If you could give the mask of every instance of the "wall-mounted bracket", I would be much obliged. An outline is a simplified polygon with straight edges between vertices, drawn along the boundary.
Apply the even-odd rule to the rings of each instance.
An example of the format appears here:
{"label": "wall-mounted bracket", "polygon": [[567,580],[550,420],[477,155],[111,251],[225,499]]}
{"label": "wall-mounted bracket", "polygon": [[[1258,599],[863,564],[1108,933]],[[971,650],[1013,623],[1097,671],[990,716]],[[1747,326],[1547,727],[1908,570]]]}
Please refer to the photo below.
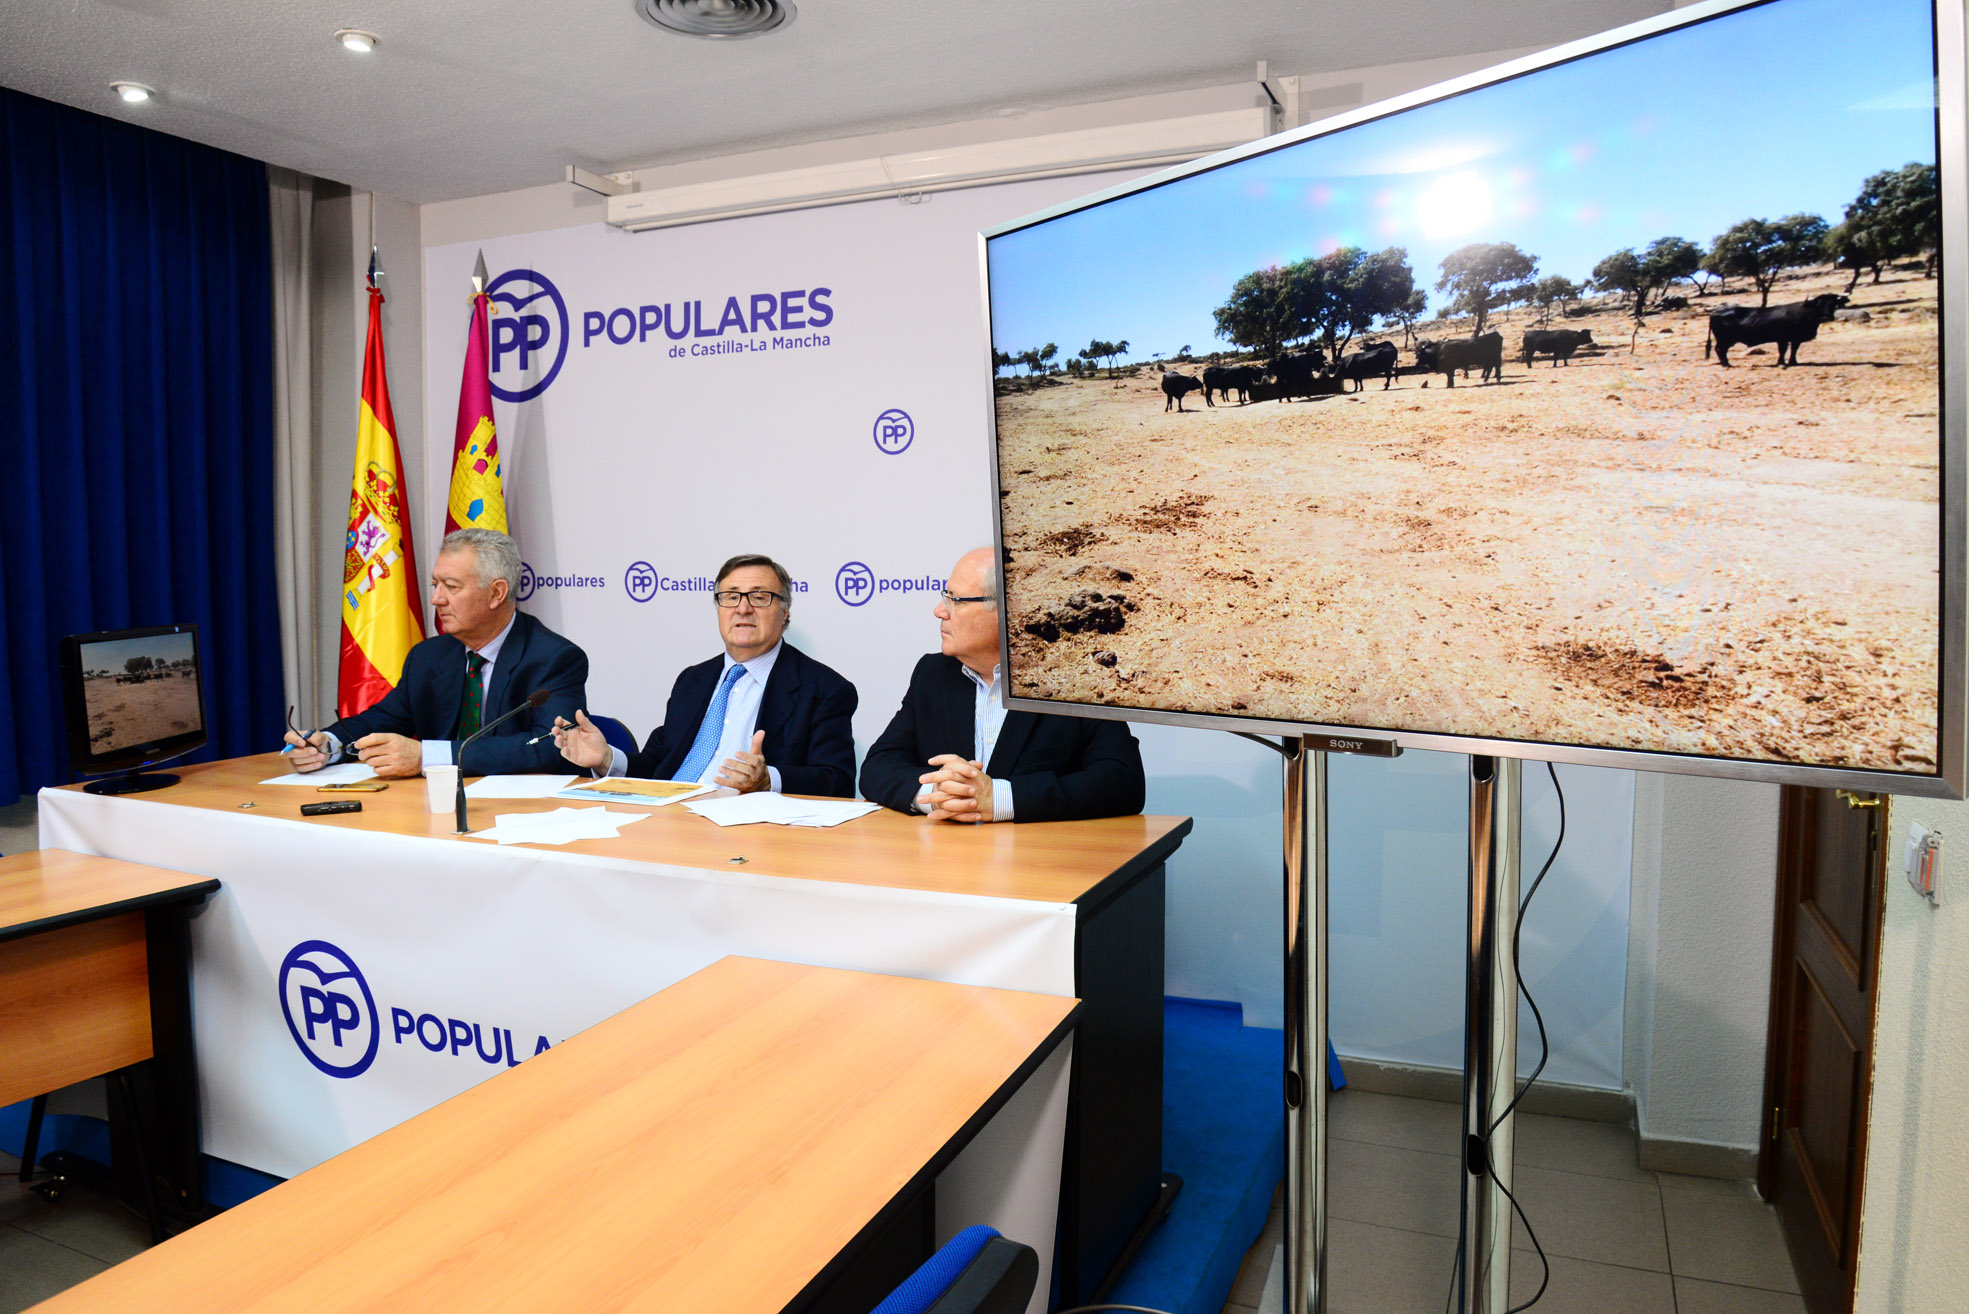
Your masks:
{"label": "wall-mounted bracket", "polygon": [[631,172],[623,172],[610,175],[599,174],[575,165],[567,165],[564,179],[571,184],[605,197],[611,197],[629,194],[637,191],[638,187]]}

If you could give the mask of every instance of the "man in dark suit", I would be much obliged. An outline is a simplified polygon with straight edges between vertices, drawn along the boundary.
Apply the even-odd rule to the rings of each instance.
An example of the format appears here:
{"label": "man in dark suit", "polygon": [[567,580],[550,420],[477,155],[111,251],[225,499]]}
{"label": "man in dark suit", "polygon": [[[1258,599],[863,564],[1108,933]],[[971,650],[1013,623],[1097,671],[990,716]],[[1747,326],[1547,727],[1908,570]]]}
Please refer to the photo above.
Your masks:
{"label": "man in dark suit", "polygon": [[[517,609],[515,599],[521,560],[511,537],[493,531],[466,528],[444,538],[431,577],[433,607],[440,634],[416,644],[406,657],[400,679],[392,690],[366,711],[334,722],[305,742],[291,729],[287,736],[294,771],[313,771],[351,752],[383,778],[419,776],[425,766],[459,765],[466,775],[554,772],[565,770],[559,754],[547,737],[558,714],[571,714],[584,703],[588,658],[580,648]],[[461,742],[543,689],[551,695],[543,705],[506,722],[459,754]]]}
{"label": "man in dark suit", "polygon": [[1144,805],[1145,783],[1138,745],[1125,723],[1006,710],[998,664],[999,577],[992,548],[979,548],[958,560],[935,612],[941,627],[942,653],[925,655],[916,666],[899,711],[866,755],[860,778],[862,796],[896,810],[959,822],[1067,820],[1138,813]]}
{"label": "man in dark suit", "polygon": [[682,671],[673,685],[663,721],[637,754],[612,749],[583,711],[556,725],[555,740],[566,760],[602,774],[702,782],[738,790],[852,797],[854,785],[852,719],[859,698],[852,683],[781,639],[790,615],[790,579],[784,568],[768,557],[748,553],[731,559],[719,569],[713,597],[725,654]]}

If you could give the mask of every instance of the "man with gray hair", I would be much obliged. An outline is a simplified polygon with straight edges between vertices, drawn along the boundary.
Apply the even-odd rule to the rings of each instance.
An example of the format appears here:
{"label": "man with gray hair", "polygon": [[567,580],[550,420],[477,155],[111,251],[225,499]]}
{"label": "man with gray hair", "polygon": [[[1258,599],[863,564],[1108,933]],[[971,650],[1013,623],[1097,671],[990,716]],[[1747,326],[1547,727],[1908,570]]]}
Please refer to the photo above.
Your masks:
{"label": "man with gray hair", "polygon": [[[309,772],[352,754],[384,777],[417,777],[425,767],[458,764],[466,775],[562,772],[567,769],[550,735],[557,715],[571,718],[584,704],[588,660],[583,650],[515,607],[521,559],[509,536],[485,529],[462,529],[444,538],[429,581],[438,634],[412,647],[397,685],[367,711],[336,721],[305,742],[291,730],[286,736],[293,770]],[[548,691],[546,702],[504,723],[459,755],[461,742],[526,701],[537,690]]]}
{"label": "man with gray hair", "polygon": [[941,651],[920,658],[896,716],[867,752],[859,779],[863,797],[898,811],[956,823],[1063,820],[1134,814],[1144,807],[1145,779],[1137,743],[1125,723],[1012,710],[1004,707],[1004,680],[997,661],[1002,572],[993,549],[980,547],[959,558],[933,611],[940,624]]}

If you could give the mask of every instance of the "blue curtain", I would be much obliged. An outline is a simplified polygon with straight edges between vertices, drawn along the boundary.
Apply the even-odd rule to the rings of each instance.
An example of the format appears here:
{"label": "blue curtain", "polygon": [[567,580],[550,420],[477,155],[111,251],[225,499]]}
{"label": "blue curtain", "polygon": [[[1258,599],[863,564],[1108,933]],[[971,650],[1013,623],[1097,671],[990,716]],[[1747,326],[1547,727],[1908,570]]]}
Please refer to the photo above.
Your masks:
{"label": "blue curtain", "polygon": [[282,721],[282,679],[273,555],[272,304],[267,178],[262,163],[0,88],[0,366],[0,487],[0,654],[7,670],[0,702],[0,805],[45,785],[71,781],[57,670],[57,640],[64,634],[186,621],[198,626],[210,745],[193,759],[240,755],[277,741]]}

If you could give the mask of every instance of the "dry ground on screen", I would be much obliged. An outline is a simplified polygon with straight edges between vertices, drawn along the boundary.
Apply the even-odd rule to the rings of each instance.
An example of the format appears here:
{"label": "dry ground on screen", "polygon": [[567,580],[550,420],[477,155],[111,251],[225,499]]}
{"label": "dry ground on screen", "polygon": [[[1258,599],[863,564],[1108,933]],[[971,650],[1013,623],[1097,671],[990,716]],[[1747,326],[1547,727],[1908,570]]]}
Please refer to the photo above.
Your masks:
{"label": "dry ground on screen", "polygon": [[[1702,354],[1709,310],[1738,296],[1697,299],[1690,310],[1651,315],[1639,329],[1617,308],[1552,325],[1592,329],[1603,351],[1560,366],[1508,358],[1500,385],[1407,373],[1352,396],[1234,405],[1165,413],[1157,368],[1001,397],[999,430],[1015,693],[1142,708],[1214,709],[1255,717],[1920,771],[1935,766],[1939,541],[1936,282],[1899,270],[1853,294],[1872,321],[1825,324],[1793,369],[1778,369],[1774,348],[1735,349],[1727,371]],[[1823,269],[1778,284],[1772,305],[1845,288],[1845,275]],[[1048,614],[1107,624],[1046,638]],[[1500,324],[1511,352],[1531,318],[1515,313]],[[1454,320],[1428,336],[1469,332]]]}
{"label": "dry ground on screen", "polygon": [[198,682],[188,669],[169,673],[166,677],[133,684],[118,683],[113,676],[85,680],[85,704],[89,709],[91,746],[98,751],[145,743],[193,730],[201,723]]}

